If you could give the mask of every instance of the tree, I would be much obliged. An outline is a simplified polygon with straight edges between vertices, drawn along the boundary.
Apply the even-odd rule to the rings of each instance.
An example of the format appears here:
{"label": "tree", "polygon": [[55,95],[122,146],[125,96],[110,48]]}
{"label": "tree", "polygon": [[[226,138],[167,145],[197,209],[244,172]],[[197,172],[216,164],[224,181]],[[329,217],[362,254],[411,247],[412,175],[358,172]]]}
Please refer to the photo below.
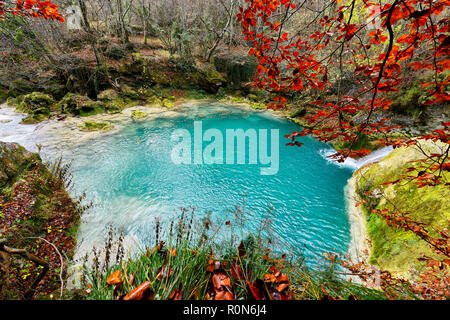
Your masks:
{"label": "tree", "polygon": [[[425,157],[420,163],[401,176],[401,180],[385,182],[392,185],[406,179],[420,187],[432,187],[442,183],[450,185],[442,176],[443,172],[450,171],[449,153],[450,149],[450,123],[443,123],[441,128],[413,139],[390,140],[388,134],[396,126],[389,123],[389,119],[376,117],[378,112],[389,109],[392,103],[388,93],[397,92],[400,84],[404,81],[405,73],[421,70],[430,72],[432,80],[422,82],[421,86],[428,94],[422,106],[430,106],[434,104],[448,104],[450,100],[449,86],[450,82],[449,67],[450,40],[448,12],[450,1],[404,0],[383,1],[333,0],[312,8],[312,1],[276,0],[246,0],[247,6],[241,7],[238,16],[245,39],[251,46],[249,53],[258,59],[259,64],[254,82],[255,87],[269,91],[274,95],[270,108],[283,108],[292,94],[307,90],[321,92],[318,99],[311,103],[317,107],[314,115],[305,117],[311,126],[286,136],[291,141],[289,145],[302,145],[296,138],[311,135],[324,142],[337,141],[346,146],[332,156],[339,162],[351,156],[364,156],[371,151],[355,147],[360,136],[377,135],[384,137],[378,141],[382,145],[406,146],[417,145],[420,140],[432,140],[445,146],[440,153],[429,154],[424,151]],[[412,289],[426,297],[440,297],[448,295],[448,291],[441,290],[442,284],[448,288],[450,281],[448,270],[450,263],[450,240],[447,227],[431,232],[423,224],[409,218],[407,213],[394,210],[374,210],[371,214],[378,214],[393,227],[410,231],[428,243],[441,258],[436,260],[425,256],[429,268],[420,277],[421,283]],[[345,72],[353,73],[357,87],[352,94],[345,95],[339,90],[340,84],[345,77]],[[301,14],[307,14],[310,20],[302,30],[295,28],[294,18]],[[392,285],[401,285],[401,281],[385,273],[384,282]],[[326,95],[331,92],[331,80],[338,84],[337,97],[333,99]],[[362,274],[362,265],[349,267],[356,273]]]}

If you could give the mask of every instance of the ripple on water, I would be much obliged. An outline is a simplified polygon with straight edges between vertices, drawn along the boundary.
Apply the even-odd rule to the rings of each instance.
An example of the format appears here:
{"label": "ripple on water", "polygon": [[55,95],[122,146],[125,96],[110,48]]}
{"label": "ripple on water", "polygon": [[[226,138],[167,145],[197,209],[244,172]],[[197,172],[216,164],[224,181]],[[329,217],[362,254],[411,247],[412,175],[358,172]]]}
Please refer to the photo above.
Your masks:
{"label": "ripple on water", "polygon": [[[169,221],[179,214],[179,207],[197,206],[199,216],[210,210],[222,220],[230,217],[230,209],[240,204],[245,193],[248,213],[247,227],[251,230],[259,224],[271,206],[272,233],[285,242],[286,247],[299,248],[310,263],[321,261],[322,253],[333,250],[347,252],[350,239],[348,218],[345,205],[344,188],[353,171],[351,166],[337,166],[329,162],[323,155],[330,147],[311,138],[303,138],[304,146],[300,148],[286,146],[283,136],[299,129],[296,124],[273,116],[267,112],[259,112],[217,104],[211,105],[191,104],[186,108],[162,113],[153,113],[147,121],[130,122],[128,113],[112,118],[117,129],[109,134],[85,135],[76,130],[77,118],[63,124],[52,122],[41,130],[48,137],[43,152],[44,157],[51,158],[59,151],[68,159],[73,159],[74,196],[86,191],[89,200],[96,205],[83,217],[79,232],[78,256],[102,244],[106,226],[111,225],[123,231],[130,246],[142,246],[147,244],[154,229],[155,218],[159,217],[163,221]],[[192,132],[193,120],[202,119],[204,128],[216,128],[223,132],[227,129],[280,129],[280,160],[278,175],[261,177],[259,165],[175,165],[170,160],[171,145],[170,136],[175,128],[186,128]],[[36,128],[29,127],[25,131],[35,136]],[[7,132],[2,122],[0,135]],[[30,135],[24,141],[30,145]]]}

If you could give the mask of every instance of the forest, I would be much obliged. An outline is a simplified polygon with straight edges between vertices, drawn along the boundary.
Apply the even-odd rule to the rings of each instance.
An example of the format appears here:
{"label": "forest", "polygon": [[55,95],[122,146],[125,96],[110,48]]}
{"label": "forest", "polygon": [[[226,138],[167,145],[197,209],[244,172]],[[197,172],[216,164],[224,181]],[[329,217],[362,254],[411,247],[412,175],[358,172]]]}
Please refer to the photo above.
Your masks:
{"label": "forest", "polygon": [[[0,2],[0,300],[448,300],[450,296],[450,0],[433,0],[13,0]],[[181,160],[175,162],[170,150],[180,137],[186,143]],[[263,169],[276,163],[277,168],[262,176]]]}

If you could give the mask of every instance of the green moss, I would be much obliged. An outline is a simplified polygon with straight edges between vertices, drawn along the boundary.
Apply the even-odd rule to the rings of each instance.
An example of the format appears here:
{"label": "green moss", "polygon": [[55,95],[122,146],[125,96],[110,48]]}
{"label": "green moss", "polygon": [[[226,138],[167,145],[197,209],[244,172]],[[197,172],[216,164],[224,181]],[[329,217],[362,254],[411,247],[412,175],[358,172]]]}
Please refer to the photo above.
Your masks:
{"label": "green moss", "polygon": [[265,103],[251,102],[250,104],[251,108],[259,110],[263,110],[267,109],[267,105]]}
{"label": "green moss", "polygon": [[425,109],[423,103],[427,101],[427,92],[417,83],[407,88],[403,88],[398,92],[391,94],[390,97],[392,104],[390,107],[391,111],[397,114],[411,115],[417,120],[424,119],[425,115]]}
{"label": "green moss", "polygon": [[37,114],[39,115],[30,115],[22,119],[21,123],[24,124],[34,124],[39,123],[48,119],[48,116],[41,114]]}
{"label": "green moss", "polygon": [[352,141],[336,141],[332,143],[333,147],[337,150],[341,150],[346,149],[352,147],[353,150],[357,150],[366,149],[371,151],[375,149],[377,146],[372,141],[372,137],[362,133],[360,133],[357,140],[356,141],[352,146]]}
{"label": "green moss", "polygon": [[[357,185],[357,193],[368,202],[365,206],[368,233],[372,243],[372,250],[370,258],[370,262],[392,272],[406,273],[411,269],[421,270],[426,265],[417,259],[423,255],[436,256],[427,243],[410,231],[397,230],[389,226],[379,215],[372,213],[372,209],[389,209],[404,212],[411,212],[407,215],[414,220],[425,224],[430,233],[434,233],[433,229],[445,227],[450,215],[450,190],[443,184],[432,187],[419,188],[414,183],[399,183],[382,187],[383,182],[397,180],[404,171],[413,165],[410,161],[423,158],[423,154],[414,147],[396,149],[382,161],[369,167],[363,174],[359,172],[359,179]],[[431,152],[437,147],[429,143],[421,143],[423,148]],[[443,180],[449,180],[450,172],[444,172]],[[385,200],[391,198],[391,202]],[[370,195],[365,196],[366,192]]]}
{"label": "green moss", "polygon": [[22,101],[17,105],[18,110],[29,114],[36,115],[43,115],[50,116],[51,106],[56,102],[50,95],[38,92],[33,92],[33,93],[25,95],[20,99]]}
{"label": "green moss", "polygon": [[230,100],[230,102],[235,103],[249,103],[249,102],[246,98],[238,96],[233,96]]}
{"label": "green moss", "polygon": [[23,96],[19,96],[17,97],[9,97],[6,102],[8,106],[13,108],[17,108],[20,104],[22,102]]}
{"label": "green moss", "polygon": [[111,123],[107,122],[85,121],[82,125],[79,126],[79,127],[81,131],[85,131],[89,132],[94,131],[101,131],[106,132],[112,129],[112,127]]}
{"label": "green moss", "polygon": [[174,103],[171,100],[167,99],[163,99],[161,103],[163,107],[168,108],[172,108],[174,107]]}
{"label": "green moss", "polygon": [[143,112],[140,110],[134,110],[132,114],[132,118],[136,120],[141,119],[148,117],[148,114],[144,112]]}
{"label": "green moss", "polygon": [[103,102],[99,101],[94,101],[87,97],[77,94],[72,93],[68,93],[64,98],[57,103],[55,108],[60,112],[74,115],[79,116],[87,116],[102,113],[105,111],[105,106]]}

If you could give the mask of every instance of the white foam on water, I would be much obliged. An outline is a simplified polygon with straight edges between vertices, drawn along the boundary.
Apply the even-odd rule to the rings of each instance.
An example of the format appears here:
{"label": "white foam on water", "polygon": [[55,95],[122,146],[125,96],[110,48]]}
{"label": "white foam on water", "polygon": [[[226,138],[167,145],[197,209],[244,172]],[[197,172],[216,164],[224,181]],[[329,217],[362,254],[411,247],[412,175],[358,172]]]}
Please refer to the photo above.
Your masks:
{"label": "white foam on water", "polygon": [[333,148],[320,150],[320,155],[328,161],[334,164],[339,166],[346,167],[356,170],[370,163],[378,162],[388,155],[389,153],[393,151],[393,146],[387,146],[380,149],[376,150],[364,157],[357,160],[352,158],[348,158],[343,162],[340,163],[329,157],[337,152]]}
{"label": "white foam on water", "polygon": [[5,104],[0,105],[0,141],[5,142],[12,142],[19,143],[27,149],[31,151],[37,151],[36,140],[34,136],[35,131],[38,129],[39,125],[33,124],[27,125],[21,124],[22,119],[27,115],[21,113],[15,112],[15,108],[10,108]]}

